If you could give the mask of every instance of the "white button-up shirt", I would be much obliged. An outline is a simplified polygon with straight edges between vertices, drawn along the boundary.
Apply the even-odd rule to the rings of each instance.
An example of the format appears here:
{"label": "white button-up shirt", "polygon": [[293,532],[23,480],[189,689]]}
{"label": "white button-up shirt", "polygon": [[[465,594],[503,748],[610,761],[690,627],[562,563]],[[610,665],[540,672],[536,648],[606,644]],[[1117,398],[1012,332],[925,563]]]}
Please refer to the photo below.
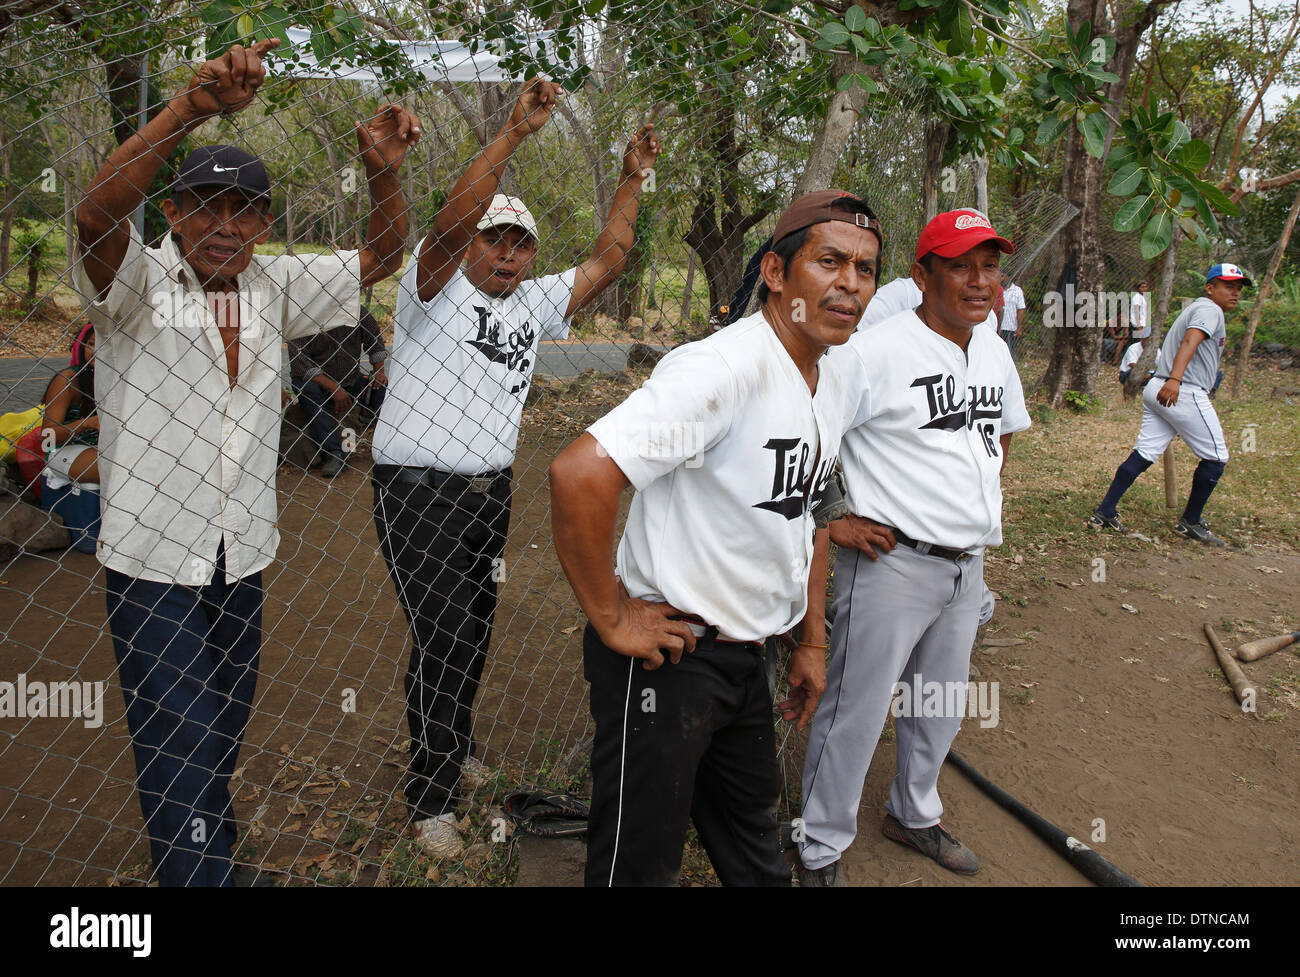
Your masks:
{"label": "white button-up shirt", "polygon": [[195,586],[211,583],[219,546],[223,542],[226,578],[229,583],[259,571],[271,563],[279,543],[275,481],[281,413],[281,354],[282,342],[359,321],[360,253],[255,256],[239,280],[239,346],[237,382],[230,387],[224,344],[203,287],[169,235],[157,248],[145,249],[133,227],[127,252],[108,292],[100,300],[79,259],[71,267],[73,283],[95,328],[95,394],[101,425],[98,447],[103,515],[96,554],[104,566],[139,579]]}

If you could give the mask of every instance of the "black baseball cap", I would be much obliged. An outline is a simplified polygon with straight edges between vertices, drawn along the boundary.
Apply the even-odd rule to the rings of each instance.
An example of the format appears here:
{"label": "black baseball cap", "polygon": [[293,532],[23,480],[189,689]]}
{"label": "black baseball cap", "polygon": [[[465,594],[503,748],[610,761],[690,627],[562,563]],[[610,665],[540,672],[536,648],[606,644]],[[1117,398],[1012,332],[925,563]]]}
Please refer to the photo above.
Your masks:
{"label": "black baseball cap", "polygon": [[269,178],[264,165],[258,158],[239,148],[226,145],[203,146],[189,153],[180,165],[172,190],[202,187],[228,187],[238,189],[250,198],[269,201],[271,190]]}

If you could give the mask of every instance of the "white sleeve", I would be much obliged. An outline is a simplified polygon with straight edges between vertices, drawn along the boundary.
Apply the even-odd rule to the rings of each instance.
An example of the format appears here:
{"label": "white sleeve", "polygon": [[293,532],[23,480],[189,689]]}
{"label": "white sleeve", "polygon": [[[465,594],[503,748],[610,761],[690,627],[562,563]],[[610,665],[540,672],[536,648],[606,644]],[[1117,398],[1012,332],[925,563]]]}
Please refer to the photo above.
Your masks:
{"label": "white sleeve", "polygon": [[1030,428],[1032,423],[1025,401],[1022,383],[1017,369],[1009,354],[1006,356],[1007,372],[1004,386],[1002,407],[1003,413],[1000,430],[1000,434],[1013,434]]}
{"label": "white sleeve", "polygon": [[861,350],[866,337],[861,333],[855,333],[846,344],[829,349],[823,361],[836,371],[838,381],[841,385],[843,434],[865,423],[871,416],[871,396],[872,382],[869,368],[870,358]]}
{"label": "white sleeve", "polygon": [[572,299],[577,270],[576,267],[559,274],[544,277],[526,282],[519,287],[525,290],[524,299],[542,336],[549,339],[560,340],[566,339],[569,333],[568,307]]}
{"label": "white sleeve", "polygon": [[69,256],[72,286],[101,337],[127,320],[139,305],[151,303],[152,297],[146,293],[149,287],[149,263],[157,258],[144,248],[142,240],[133,223],[128,223],[129,238],[126,252],[107,292],[101,298],[84,268],[85,255],[81,254],[79,243],[74,254]]}
{"label": "white sleeve", "polygon": [[649,379],[618,406],[587,428],[605,453],[611,457],[636,489],[641,490],[655,480],[717,444],[730,428],[738,396],[731,369],[716,351],[698,342],[678,348],[660,361]]}
{"label": "white sleeve", "polygon": [[919,305],[918,290],[911,278],[897,278],[880,287],[867,305],[857,327],[857,331],[864,331],[892,316],[904,311],[909,311]]}
{"label": "white sleeve", "polygon": [[336,253],[293,255],[281,255],[271,262],[272,274],[275,281],[285,281],[285,302],[282,323],[285,340],[309,336],[343,326],[354,327],[360,320],[360,260],[358,251],[341,251]]}

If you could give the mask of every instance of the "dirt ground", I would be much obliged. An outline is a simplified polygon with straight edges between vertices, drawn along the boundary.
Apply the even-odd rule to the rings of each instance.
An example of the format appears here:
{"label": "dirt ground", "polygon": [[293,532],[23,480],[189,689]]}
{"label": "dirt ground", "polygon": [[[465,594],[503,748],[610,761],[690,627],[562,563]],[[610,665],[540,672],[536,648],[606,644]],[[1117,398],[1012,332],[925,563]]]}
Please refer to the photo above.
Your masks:
{"label": "dirt ground", "polygon": [[[954,748],[995,783],[1147,884],[1295,884],[1300,875],[1300,656],[1290,649],[1245,667],[1265,692],[1257,718],[1239,711],[1200,630],[1210,620],[1230,644],[1297,626],[1295,602],[1300,556],[1283,543],[1216,552],[1191,547],[1167,531],[1144,543],[1086,533],[1079,518],[1059,547],[1015,546],[1016,502],[1009,498],[1008,544],[988,561],[988,580],[1003,599],[983,639],[1024,642],[975,652],[981,679],[1000,683],[1000,722],[990,729],[968,720]],[[570,413],[559,383],[530,408],[516,470],[515,507],[493,649],[477,708],[476,735],[500,777],[472,795],[464,823],[473,847],[458,865],[429,866],[401,836],[405,816],[399,786],[406,755],[401,686],[410,639],[375,541],[365,445],[349,470],[331,483],[297,469],[281,468],[282,540],[278,561],[268,572],[261,680],[236,786],[236,813],[249,827],[240,856],[307,884],[491,884],[510,877],[509,849],[491,836],[504,790],[554,777],[589,732],[580,658],[580,617],[550,543],[544,469],[600,402]],[[19,558],[0,573],[6,620],[0,635],[0,678],[105,680],[104,728],[88,729],[78,720],[0,718],[0,882],[7,884],[136,884],[148,874],[147,846],[133,784],[133,766],[103,613],[102,572],[93,557],[72,552]],[[893,743],[879,745],[862,801],[858,840],[845,858],[854,885],[1081,885],[1087,881],[954,770],[941,778],[946,824],[985,860],[979,876],[962,880],[880,837],[881,806],[893,773]],[[791,784],[798,784],[799,737],[786,736],[786,765]],[[618,399],[636,378],[607,388],[604,400]],[[1094,580],[1098,558],[1105,561],[1105,581]],[[707,870],[688,877],[707,883]]]}

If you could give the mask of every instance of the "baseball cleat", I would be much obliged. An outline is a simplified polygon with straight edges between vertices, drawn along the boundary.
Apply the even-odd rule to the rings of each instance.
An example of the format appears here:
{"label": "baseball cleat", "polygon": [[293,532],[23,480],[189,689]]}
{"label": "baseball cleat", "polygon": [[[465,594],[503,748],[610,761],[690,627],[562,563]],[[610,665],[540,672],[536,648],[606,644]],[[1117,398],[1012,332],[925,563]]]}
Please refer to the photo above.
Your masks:
{"label": "baseball cleat", "polygon": [[1093,513],[1088,521],[1088,527],[1099,529],[1104,528],[1121,533],[1126,533],[1127,529],[1119,518],[1117,513],[1111,516],[1105,516],[1098,507]]}
{"label": "baseball cleat", "polygon": [[906,828],[891,815],[886,816],[881,832],[891,840],[913,848],[935,861],[943,867],[957,874],[972,875],[979,871],[980,865],[978,857],[939,824],[923,828]]}
{"label": "baseball cleat", "polygon": [[812,869],[800,864],[798,871],[800,887],[847,887],[847,872],[842,865],[842,860],[837,860],[818,869]]}
{"label": "baseball cleat", "polygon": [[1175,527],[1176,532],[1185,537],[1211,546],[1222,547],[1226,545],[1224,541],[1211,532],[1209,526],[1203,519],[1196,523],[1192,523],[1181,517]]}

